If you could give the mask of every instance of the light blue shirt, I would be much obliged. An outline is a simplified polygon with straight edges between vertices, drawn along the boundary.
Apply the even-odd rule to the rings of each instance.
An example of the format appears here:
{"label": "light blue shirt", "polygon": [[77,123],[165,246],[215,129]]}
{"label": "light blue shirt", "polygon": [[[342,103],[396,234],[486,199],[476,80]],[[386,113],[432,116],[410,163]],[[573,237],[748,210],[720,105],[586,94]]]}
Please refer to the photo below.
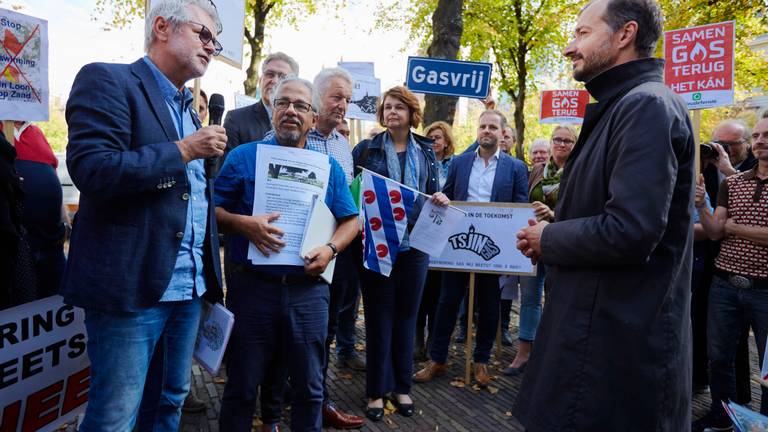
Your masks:
{"label": "light blue shirt", "polygon": [[[206,183],[204,164],[202,160],[197,159],[190,162],[186,165],[187,179],[190,184],[190,191],[187,206],[187,217],[183,236],[170,282],[160,301],[174,301],[189,300],[196,296],[202,296],[206,290],[203,272],[203,247],[207,225],[208,207],[208,201],[205,193]],[[182,92],[174,86],[149,58],[145,56],[144,60],[154,75],[172,118],[179,138],[183,138],[194,133],[197,129],[193,120],[191,107],[193,99],[191,92],[185,87]]]}
{"label": "light blue shirt", "polygon": [[468,193],[467,202],[490,202],[496,171],[500,154],[500,148],[489,158],[487,167],[485,161],[479,154],[479,147],[477,148],[472,165],[468,186]]}
{"label": "light blue shirt", "polygon": [[336,130],[332,130],[329,136],[323,136],[315,127],[309,131],[306,141],[306,149],[313,150],[328,155],[335,159],[341,166],[344,172],[348,186],[353,180],[353,167],[354,163],[347,139]]}

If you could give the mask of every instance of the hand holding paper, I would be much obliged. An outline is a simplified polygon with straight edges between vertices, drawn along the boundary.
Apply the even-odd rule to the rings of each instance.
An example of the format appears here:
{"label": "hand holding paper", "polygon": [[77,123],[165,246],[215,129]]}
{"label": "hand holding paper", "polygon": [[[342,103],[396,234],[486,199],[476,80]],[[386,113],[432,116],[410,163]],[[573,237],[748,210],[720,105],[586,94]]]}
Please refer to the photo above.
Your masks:
{"label": "hand holding paper", "polygon": [[276,212],[258,216],[243,216],[241,225],[243,233],[248,239],[265,256],[269,256],[270,252],[278,252],[285,246],[285,242],[280,239],[284,233],[281,229],[270,224],[279,218],[280,214]]}
{"label": "hand holding paper", "polygon": [[447,206],[450,202],[444,194],[438,192],[433,195],[431,199],[424,204],[419,217],[410,234],[409,239],[411,247],[415,248],[434,257],[439,257],[445,247],[451,232],[455,229],[459,221],[465,216],[465,212],[454,207]]}

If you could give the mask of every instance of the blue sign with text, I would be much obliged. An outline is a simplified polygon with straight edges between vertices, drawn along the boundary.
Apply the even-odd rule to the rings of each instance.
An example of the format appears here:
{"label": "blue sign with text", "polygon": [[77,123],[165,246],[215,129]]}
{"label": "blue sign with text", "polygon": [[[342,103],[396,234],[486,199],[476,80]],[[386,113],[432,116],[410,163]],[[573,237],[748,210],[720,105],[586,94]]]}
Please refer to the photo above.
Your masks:
{"label": "blue sign with text", "polygon": [[492,68],[491,63],[486,63],[417,57],[409,57],[408,62],[406,86],[414,92],[451,96],[484,99],[489,93]]}

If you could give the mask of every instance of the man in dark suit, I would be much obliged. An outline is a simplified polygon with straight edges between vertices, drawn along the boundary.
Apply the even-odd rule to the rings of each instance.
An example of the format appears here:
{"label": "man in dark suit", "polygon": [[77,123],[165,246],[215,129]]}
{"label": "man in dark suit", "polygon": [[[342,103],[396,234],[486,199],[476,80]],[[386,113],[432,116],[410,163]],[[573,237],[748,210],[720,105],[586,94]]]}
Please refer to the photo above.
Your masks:
{"label": "man in dark suit", "polygon": [[[473,153],[465,153],[455,158],[449,170],[443,193],[451,200],[475,202],[528,202],[528,176],[525,164],[501,151],[500,144],[507,119],[497,110],[486,110],[480,116],[477,134],[478,149]],[[434,336],[429,352],[430,361],[427,366],[413,376],[414,382],[426,382],[445,372],[450,338],[456,323],[456,318],[468,281],[468,273],[447,273],[443,275],[442,288],[437,308]],[[476,290],[479,316],[477,328],[477,338],[474,354],[474,372],[477,383],[485,387],[490,381],[487,365],[497,329],[499,317],[500,292],[498,275],[480,274],[477,278]]]}
{"label": "man in dark suit", "polygon": [[88,407],[80,431],[131,431],[141,403],[140,430],[178,431],[182,404],[188,391],[192,354],[201,312],[201,295],[214,301],[222,299],[218,241],[212,195],[212,181],[206,178],[203,159],[222,156],[227,137],[222,126],[202,127],[192,106],[192,95],[183,85],[192,78],[202,76],[221,46],[214,36],[222,31],[216,8],[207,0],[172,2],[158,0],[149,13],[145,47],[148,55],[132,64],[90,64],[83,67],[74,82],[65,112],[70,132],[66,158],[71,177],[81,193],[80,207],[76,216],[62,290],[65,302],[85,309],[91,376]]}
{"label": "man in dark suit", "polygon": [[239,108],[229,111],[225,118],[224,124],[227,134],[227,153],[239,145],[245,143],[262,140],[267,133],[272,129],[271,121],[272,115],[272,109],[270,103],[270,96],[277,83],[288,75],[299,75],[299,66],[293,58],[281,52],[277,52],[268,55],[262,63],[259,84],[261,100],[249,106]]}
{"label": "man in dark suit", "polygon": [[655,0],[595,0],[580,12],[573,39],[563,53],[572,61],[574,79],[582,81],[596,102],[587,107],[582,130],[562,173],[554,223],[528,221],[533,225],[518,232],[518,247],[528,256],[547,265],[548,295],[537,337],[513,411],[527,431],[690,431],[691,403],[691,334],[689,310],[693,228],[691,218],[694,169],[694,140],[686,104],[663,83],[663,60],[651,58],[662,29],[662,14]]}

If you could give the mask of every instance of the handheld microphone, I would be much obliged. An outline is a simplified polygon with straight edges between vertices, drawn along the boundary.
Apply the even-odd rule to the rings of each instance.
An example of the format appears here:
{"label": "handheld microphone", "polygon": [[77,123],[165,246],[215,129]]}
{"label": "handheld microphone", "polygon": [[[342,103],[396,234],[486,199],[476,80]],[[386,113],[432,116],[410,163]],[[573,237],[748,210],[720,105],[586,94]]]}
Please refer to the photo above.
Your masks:
{"label": "handheld microphone", "polygon": [[[225,104],[223,96],[217,93],[215,93],[210,96],[208,107],[209,117],[209,125],[221,125],[222,118],[225,108]],[[205,172],[207,178],[212,178],[213,169],[217,162],[217,158],[210,158],[205,160]]]}

